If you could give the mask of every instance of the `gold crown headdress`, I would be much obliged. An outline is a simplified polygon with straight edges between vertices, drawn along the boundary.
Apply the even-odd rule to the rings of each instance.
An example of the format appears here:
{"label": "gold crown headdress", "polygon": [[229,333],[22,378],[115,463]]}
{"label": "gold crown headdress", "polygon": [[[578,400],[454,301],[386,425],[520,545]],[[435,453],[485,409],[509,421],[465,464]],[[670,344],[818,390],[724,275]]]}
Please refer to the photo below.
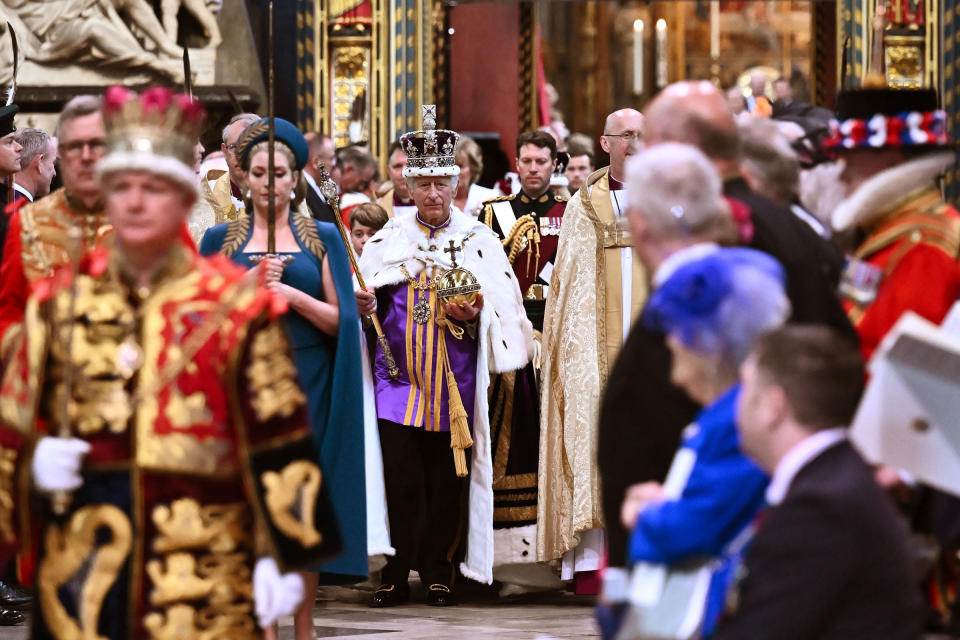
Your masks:
{"label": "gold crown headdress", "polygon": [[206,110],[186,94],[176,94],[164,87],[151,87],[139,95],[120,86],[112,86],[106,93],[104,99],[104,114],[107,137],[107,150],[97,169],[100,175],[126,170],[145,171],[169,178],[195,191],[197,182],[194,166],[194,149],[205,122]]}
{"label": "gold crown headdress", "polygon": [[407,155],[407,164],[403,171],[403,177],[446,176],[459,176],[460,170],[456,163],[454,152],[459,136],[456,132],[444,129],[436,129],[436,105],[422,105],[423,130],[405,133],[400,139],[401,147]]}

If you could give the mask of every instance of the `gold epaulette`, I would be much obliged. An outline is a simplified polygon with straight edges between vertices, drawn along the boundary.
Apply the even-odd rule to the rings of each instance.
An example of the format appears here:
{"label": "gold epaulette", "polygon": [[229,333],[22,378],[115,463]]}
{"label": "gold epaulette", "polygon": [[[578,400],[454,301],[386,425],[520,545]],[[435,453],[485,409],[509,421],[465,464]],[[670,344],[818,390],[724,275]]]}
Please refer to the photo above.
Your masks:
{"label": "gold epaulette", "polygon": [[561,203],[565,203],[569,201],[571,199],[568,197],[556,195],[555,194],[554,198],[556,202]]}
{"label": "gold epaulette", "polygon": [[907,238],[910,245],[923,243],[938,247],[954,259],[960,254],[960,220],[942,214],[947,205],[942,205],[937,213],[920,213],[905,216],[880,229],[865,240],[855,253],[858,258],[863,259],[875,254],[893,244]]}
{"label": "gold epaulette", "polygon": [[487,200],[483,202],[483,207],[496,202],[507,201],[512,200],[516,198],[517,194],[509,194],[507,195],[501,196]]}

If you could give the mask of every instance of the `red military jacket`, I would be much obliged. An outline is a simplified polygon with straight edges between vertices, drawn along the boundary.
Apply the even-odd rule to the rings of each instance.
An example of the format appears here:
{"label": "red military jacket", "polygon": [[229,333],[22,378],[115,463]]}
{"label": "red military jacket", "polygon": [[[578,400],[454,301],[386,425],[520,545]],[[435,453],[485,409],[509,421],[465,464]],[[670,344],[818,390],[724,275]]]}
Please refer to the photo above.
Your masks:
{"label": "red military jacket", "polygon": [[918,192],[895,210],[881,217],[872,226],[867,237],[856,251],[842,278],[841,285],[845,308],[859,335],[863,355],[867,360],[904,311],[911,310],[931,321],[939,324],[960,295],[960,265],[957,260],[960,252],[960,213],[943,201],[938,188],[932,186]]}
{"label": "red military jacket", "polygon": [[112,234],[112,228],[106,222],[102,209],[86,210],[78,203],[71,200],[64,189],[60,189],[33,203],[28,203],[12,213],[0,265],[0,359],[4,356],[18,330],[11,328],[21,323],[28,296],[35,281],[52,276],[55,270],[69,263],[68,230],[75,225],[80,231],[81,253],[102,245]]}
{"label": "red military jacket", "polygon": [[[148,287],[133,285],[118,254],[106,261],[95,254],[75,283],[40,281],[27,307],[22,334],[0,386],[0,542],[36,553],[35,631],[44,636],[56,628],[59,636],[121,638],[187,637],[260,638],[253,613],[252,570],[258,556],[274,556],[283,572],[313,566],[337,549],[338,535],[326,502],[303,394],[284,331],[275,319],[284,304],[225,258],[203,259],[179,245]],[[49,496],[32,495],[31,467],[34,445],[42,435],[66,433],[92,444],[82,468],[83,485],[70,497],[63,517],[51,517]]]}

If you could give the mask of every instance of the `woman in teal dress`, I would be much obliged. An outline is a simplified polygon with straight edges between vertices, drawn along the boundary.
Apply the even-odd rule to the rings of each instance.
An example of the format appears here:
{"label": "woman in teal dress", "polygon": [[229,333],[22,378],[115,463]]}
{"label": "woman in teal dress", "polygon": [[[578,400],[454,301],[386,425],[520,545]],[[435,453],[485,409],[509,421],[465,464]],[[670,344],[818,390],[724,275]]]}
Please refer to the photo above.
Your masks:
{"label": "woman in teal dress", "polygon": [[307,159],[307,143],[293,124],[279,118],[275,122],[275,258],[260,259],[267,250],[268,175],[267,119],[252,123],[238,141],[238,156],[248,177],[247,211],[254,214],[210,228],[202,239],[200,251],[203,255],[222,253],[245,268],[255,268],[258,262],[268,286],[284,297],[290,306],[283,319],[293,344],[302,387],[306,393],[324,479],[339,525],[342,553],[315,569],[318,574],[306,575],[306,599],[296,617],[297,638],[313,638],[312,611],[318,580],[326,584],[347,584],[363,581],[368,577],[363,426],[359,326],[347,253],[337,230],[332,224],[318,222],[298,210],[307,189],[301,173]]}

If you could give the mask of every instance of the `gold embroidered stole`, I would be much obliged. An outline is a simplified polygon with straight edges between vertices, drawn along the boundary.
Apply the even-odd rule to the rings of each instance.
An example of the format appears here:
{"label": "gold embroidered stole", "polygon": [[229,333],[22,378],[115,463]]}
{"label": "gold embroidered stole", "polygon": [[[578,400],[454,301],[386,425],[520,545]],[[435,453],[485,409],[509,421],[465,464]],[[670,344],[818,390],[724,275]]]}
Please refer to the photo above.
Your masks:
{"label": "gold embroidered stole", "polygon": [[[598,273],[597,319],[599,343],[605,346],[605,350],[599,350],[601,375],[603,384],[623,343],[623,278],[621,258],[621,248],[633,246],[624,216],[620,217],[621,227],[617,225],[618,219],[612,207],[609,185],[609,169],[605,174],[592,185],[589,198],[583,199],[584,206],[598,233],[597,260],[603,271],[602,275]],[[633,255],[632,262],[631,295],[630,306],[632,319],[636,319],[646,300],[648,290],[646,276],[637,257]]]}

